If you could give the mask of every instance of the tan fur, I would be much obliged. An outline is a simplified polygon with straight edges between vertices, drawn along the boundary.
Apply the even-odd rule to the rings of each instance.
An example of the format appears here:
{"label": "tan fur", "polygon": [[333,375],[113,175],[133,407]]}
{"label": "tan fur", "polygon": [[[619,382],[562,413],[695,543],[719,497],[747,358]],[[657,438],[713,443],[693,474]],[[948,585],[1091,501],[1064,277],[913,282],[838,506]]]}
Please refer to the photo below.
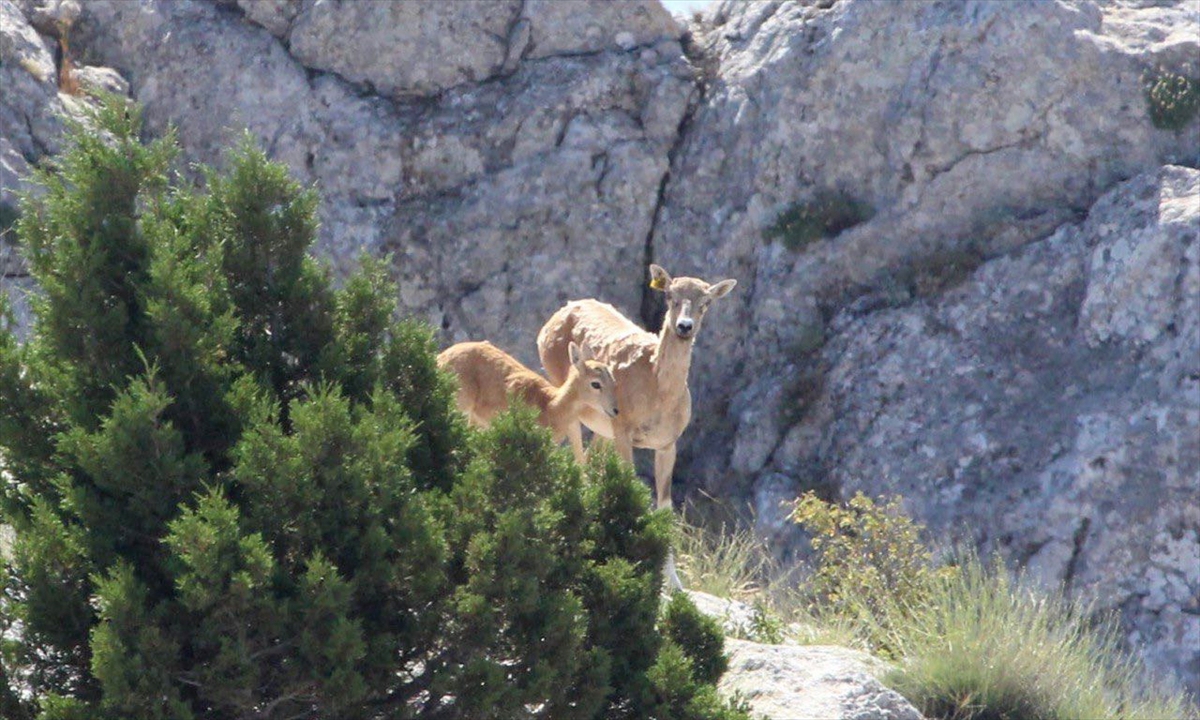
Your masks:
{"label": "tan fur", "polygon": [[575,347],[569,352],[568,365],[561,383],[556,386],[489,342],[460,342],[442,352],[437,358],[438,366],[456,373],[459,380],[457,405],[473,424],[486,426],[509,405],[509,395],[515,395],[538,411],[541,424],[551,430],[555,441],[569,440],[577,461],[584,460],[579,414],[588,409],[602,417],[617,413],[618,407],[612,373],[604,363],[594,360],[588,352]]}
{"label": "tan fur", "polygon": [[[597,358],[611,366],[616,383],[620,416],[611,418],[584,411],[582,422],[596,434],[613,439],[618,453],[631,463],[635,446],[655,450],[656,506],[671,508],[671,481],[676,455],[676,443],[691,419],[691,398],[687,383],[693,344],[710,303],[728,293],[737,282],[732,279],[713,284],[691,277],[672,278],[660,266],[651,265],[652,286],[667,293],[668,309],[658,336],[641,329],[612,306],[593,299],[572,301],[555,313],[542,328],[538,337],[539,356],[551,382],[561,382],[569,372],[568,347],[575,343],[594,352]],[[679,322],[686,320],[692,323],[690,336],[684,337],[677,331]],[[671,563],[667,567],[673,585],[680,585]]]}

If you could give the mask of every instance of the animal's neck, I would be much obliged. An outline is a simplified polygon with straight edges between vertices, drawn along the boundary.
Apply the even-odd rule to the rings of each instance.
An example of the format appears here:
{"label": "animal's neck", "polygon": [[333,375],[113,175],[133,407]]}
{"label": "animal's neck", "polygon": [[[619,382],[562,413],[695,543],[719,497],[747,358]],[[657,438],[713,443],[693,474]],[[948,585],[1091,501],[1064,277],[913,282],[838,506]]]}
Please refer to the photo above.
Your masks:
{"label": "animal's neck", "polygon": [[653,358],[653,362],[655,373],[660,389],[673,387],[686,388],[690,366],[693,345],[691,341],[681,339],[665,325],[660,331],[658,345]]}
{"label": "animal's neck", "polygon": [[554,389],[547,404],[548,412],[558,415],[571,409],[579,402],[580,394],[580,374],[572,367],[562,385]]}

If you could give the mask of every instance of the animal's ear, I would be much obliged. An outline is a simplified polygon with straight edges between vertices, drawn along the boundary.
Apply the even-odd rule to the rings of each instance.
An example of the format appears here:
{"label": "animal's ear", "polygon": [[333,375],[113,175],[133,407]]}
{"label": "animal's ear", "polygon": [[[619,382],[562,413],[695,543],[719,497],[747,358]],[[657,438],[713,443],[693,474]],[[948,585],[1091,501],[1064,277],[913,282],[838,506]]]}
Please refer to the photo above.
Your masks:
{"label": "animal's ear", "polygon": [[569,358],[572,365],[579,366],[583,364],[582,352],[579,345],[575,342],[571,342],[569,345]]}
{"label": "animal's ear", "polygon": [[586,362],[594,359],[595,356],[591,346],[587,344],[578,345],[579,349],[580,362]]}
{"label": "animal's ear", "polygon": [[651,264],[649,269],[651,278],[650,283],[650,287],[656,290],[665,291],[671,281],[671,277],[667,271],[657,264]]}
{"label": "animal's ear", "polygon": [[707,293],[712,300],[718,299],[726,295],[733,290],[737,283],[736,279],[727,279],[712,285],[708,288]]}

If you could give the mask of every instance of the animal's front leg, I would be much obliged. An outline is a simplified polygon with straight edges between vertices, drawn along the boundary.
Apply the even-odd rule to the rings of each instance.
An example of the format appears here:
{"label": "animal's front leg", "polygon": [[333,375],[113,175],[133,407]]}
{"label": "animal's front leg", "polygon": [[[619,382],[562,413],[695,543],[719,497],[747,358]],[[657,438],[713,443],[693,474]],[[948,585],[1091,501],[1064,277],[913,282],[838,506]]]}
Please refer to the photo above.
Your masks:
{"label": "animal's front leg", "polygon": [[567,436],[570,442],[575,458],[577,464],[584,465],[585,457],[582,439],[582,432],[580,424],[577,422],[572,424],[567,431]]}
{"label": "animal's front leg", "polygon": [[632,436],[628,429],[622,425],[618,424],[614,424],[613,429],[613,438],[615,447],[618,454],[622,459],[631,464],[633,463],[633,449]]}
{"label": "animal's front leg", "polygon": [[656,508],[672,508],[672,480],[673,470],[676,458],[676,443],[656,451],[654,464],[656,492]]}
{"label": "animal's front leg", "polygon": [[[661,509],[665,508],[669,510],[672,508],[672,481],[673,469],[676,458],[676,444],[672,443],[668,446],[655,452],[656,508]],[[674,551],[670,550],[664,569],[667,582],[672,590],[682,590],[683,586],[676,570]]]}

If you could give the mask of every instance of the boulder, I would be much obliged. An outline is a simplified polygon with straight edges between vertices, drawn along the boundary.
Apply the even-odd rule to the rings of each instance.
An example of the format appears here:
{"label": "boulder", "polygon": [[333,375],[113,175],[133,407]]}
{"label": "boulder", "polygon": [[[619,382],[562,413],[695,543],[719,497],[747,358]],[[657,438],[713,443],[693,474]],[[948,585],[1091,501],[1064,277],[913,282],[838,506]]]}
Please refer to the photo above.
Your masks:
{"label": "boulder", "polygon": [[732,599],[719,597],[706,593],[693,590],[684,590],[700,612],[717,620],[720,624],[724,633],[728,636],[746,639],[754,639],[755,609],[743,602]]}
{"label": "boulder", "polygon": [[745,603],[688,589],[688,595],[699,611],[719,621],[727,635],[724,645],[730,666],[720,681],[719,690],[726,696],[739,698],[747,702],[755,716],[773,720],[921,720],[922,716],[907,700],[880,682],[890,668],[886,663],[864,652],[832,646],[782,644],[766,644],[738,638],[753,637],[755,610]]}
{"label": "boulder", "polygon": [[282,40],[295,58],[308,68],[332,72],[347,80],[383,94],[398,97],[431,96],[457,86],[478,83],[513,73],[520,61],[653,46],[664,39],[679,40],[682,30],[660,4],[651,0],[596,3],[589,0],[497,0],[464,7],[453,3],[375,2],[343,4],[329,0],[235,0],[244,15]]}
{"label": "boulder", "polygon": [[719,684],[719,691],[728,696],[737,696],[747,701],[753,713],[771,720],[908,720],[922,720],[922,714],[898,693],[885,687],[877,678],[886,672],[886,665],[866,654],[846,648],[827,646],[768,645],[728,638],[725,645],[729,656],[729,667]]}
{"label": "boulder", "polygon": [[636,0],[632,2],[607,2],[597,3],[586,0],[524,0],[522,17],[531,23],[528,57],[532,59],[551,57],[557,55],[591,53],[616,49],[628,51],[640,46],[650,48],[663,39],[679,40],[683,33],[682,28],[657,0]]}
{"label": "boulder", "polygon": [[365,84],[385,95],[432,95],[455,86],[483,81],[499,73],[506,57],[510,26],[517,22],[521,4],[518,0],[475,4],[466,10],[451,3],[389,2],[343,3],[312,0],[305,3],[291,22],[285,39],[293,57],[306,67],[335,73],[349,82]]}

